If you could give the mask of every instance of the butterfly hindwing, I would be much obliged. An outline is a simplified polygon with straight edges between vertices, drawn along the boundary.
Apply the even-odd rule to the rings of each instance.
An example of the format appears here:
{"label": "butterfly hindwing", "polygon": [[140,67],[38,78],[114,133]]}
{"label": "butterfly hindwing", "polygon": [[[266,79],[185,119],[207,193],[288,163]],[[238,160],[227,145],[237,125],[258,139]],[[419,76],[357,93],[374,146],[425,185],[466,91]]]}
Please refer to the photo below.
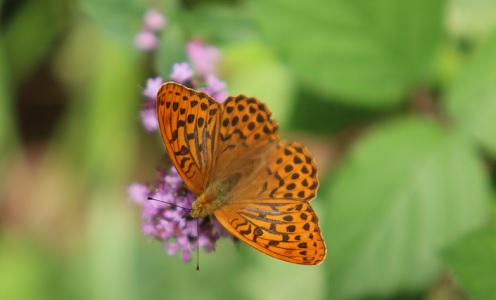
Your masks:
{"label": "butterfly hindwing", "polygon": [[203,191],[211,175],[216,151],[216,141],[220,112],[219,104],[203,92],[198,92],[175,83],[171,82],[162,85],[157,95],[157,111],[161,134],[165,145],[172,161],[188,188],[198,196]]}
{"label": "butterfly hindwing", "polygon": [[321,234],[318,217],[309,203],[316,195],[316,191],[318,187],[317,168],[313,158],[302,144],[292,142],[287,145],[284,141],[280,141],[271,147],[266,156],[265,167],[257,169],[258,173],[254,174],[251,178],[240,182],[233,191],[232,200],[214,212],[218,220],[235,236],[256,249],[276,258],[294,263],[311,265],[320,263],[324,259],[326,252],[325,244]]}
{"label": "butterfly hindwing", "polygon": [[315,198],[319,183],[317,176],[317,167],[312,156],[307,150],[305,146],[296,142],[292,142],[286,145],[284,141],[279,141],[269,160],[268,166],[265,170],[266,174],[266,180],[263,184],[257,196],[257,197],[262,198],[289,199],[299,199],[303,201],[309,201]]}
{"label": "butterfly hindwing", "polygon": [[252,200],[238,201],[214,211],[216,217],[226,229],[239,239],[256,249],[275,258],[294,263],[312,265],[318,264],[325,258],[326,252],[325,244],[321,234],[318,218],[309,203],[298,200],[278,199],[261,199],[256,201]]}

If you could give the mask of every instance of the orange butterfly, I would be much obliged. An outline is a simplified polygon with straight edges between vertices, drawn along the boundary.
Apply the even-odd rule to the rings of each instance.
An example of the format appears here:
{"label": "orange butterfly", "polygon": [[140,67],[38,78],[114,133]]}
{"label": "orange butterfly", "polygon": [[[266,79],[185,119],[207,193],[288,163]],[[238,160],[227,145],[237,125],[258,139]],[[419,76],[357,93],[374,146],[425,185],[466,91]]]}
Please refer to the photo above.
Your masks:
{"label": "orange butterfly", "polygon": [[157,110],[161,133],[167,152],[189,190],[199,197],[193,202],[190,216],[194,218],[205,217],[213,214],[224,227],[241,241],[266,254],[288,262],[309,265],[319,264],[326,257],[326,249],[319,225],[319,219],[309,203],[315,196],[318,187],[317,168],[312,157],[303,145],[296,143],[286,143],[278,139],[278,127],[266,105],[255,98],[249,98],[243,95],[228,98],[221,105],[203,92],[199,92],[176,83],[169,82],[162,85],[157,94]]}

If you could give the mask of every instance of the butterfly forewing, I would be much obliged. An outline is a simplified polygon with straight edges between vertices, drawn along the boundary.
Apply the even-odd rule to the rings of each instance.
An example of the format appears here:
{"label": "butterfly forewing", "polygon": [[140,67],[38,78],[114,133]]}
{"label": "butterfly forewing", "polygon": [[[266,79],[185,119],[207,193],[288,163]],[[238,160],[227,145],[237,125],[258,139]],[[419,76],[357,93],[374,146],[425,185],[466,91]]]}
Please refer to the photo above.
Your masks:
{"label": "butterfly forewing", "polygon": [[197,195],[201,194],[211,176],[213,162],[216,151],[216,143],[219,119],[219,104],[204,93],[195,91],[175,83],[170,82],[162,85],[157,94],[157,111],[161,134],[165,145],[172,161],[188,188]]}
{"label": "butterfly forewing", "polygon": [[270,147],[278,138],[278,127],[275,121],[271,120],[271,112],[263,103],[254,98],[241,95],[235,97],[228,97],[226,101],[221,104],[221,114],[219,122],[218,147],[218,158],[216,162],[214,173],[218,180],[222,180],[222,178],[235,176],[240,173],[245,177],[254,171],[246,164],[255,164],[267,159],[265,155]]}

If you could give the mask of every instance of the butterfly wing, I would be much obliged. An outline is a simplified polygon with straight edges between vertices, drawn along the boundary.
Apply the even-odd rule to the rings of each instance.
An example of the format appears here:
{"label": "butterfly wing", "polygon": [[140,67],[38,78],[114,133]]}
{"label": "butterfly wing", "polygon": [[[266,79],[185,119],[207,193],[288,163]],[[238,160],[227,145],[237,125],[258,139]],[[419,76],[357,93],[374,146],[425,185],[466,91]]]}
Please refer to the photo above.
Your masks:
{"label": "butterfly wing", "polygon": [[222,193],[230,195],[223,197],[223,204],[213,211],[218,220],[234,235],[256,249],[276,258],[290,262],[311,265],[320,263],[324,258],[326,253],[325,244],[321,235],[317,216],[308,202],[314,197],[318,186],[317,169],[311,156],[302,145],[294,143],[287,145],[282,142],[277,143],[278,137],[278,128],[276,122],[270,119],[271,114],[267,107],[256,99],[242,96],[228,98],[221,106],[204,93],[195,91],[175,83],[166,83],[160,89],[157,96],[157,112],[163,140],[172,161],[189,189],[198,195],[205,191],[209,183],[216,183]]}
{"label": "butterfly wing", "polygon": [[308,202],[315,197],[318,185],[317,174],[317,168],[312,157],[301,144],[293,143],[286,145],[281,141],[274,150],[269,153],[269,166],[264,169],[260,169],[260,173],[249,182],[241,182],[233,193],[234,199],[214,212],[216,217],[233,235],[254,248],[273,257],[293,263],[311,265],[319,264],[325,257],[326,249],[319,225],[319,219]]}
{"label": "butterfly wing", "polygon": [[162,138],[169,156],[189,190],[198,195],[203,191],[211,176],[215,158],[217,133],[219,124],[220,112],[220,105],[206,94],[185,87],[177,83],[169,82],[162,85],[157,94],[157,112]]}
{"label": "butterfly wing", "polygon": [[255,98],[240,95],[236,97],[229,97],[221,106],[221,113],[219,122],[218,143],[218,158],[216,161],[213,180],[222,181],[237,174],[245,176],[253,170],[247,170],[247,165],[256,161],[260,161],[266,153],[268,148],[278,140],[278,127],[275,121],[271,119],[271,113],[265,104]]}
{"label": "butterfly wing", "polygon": [[316,192],[319,185],[317,173],[318,169],[311,154],[307,150],[304,145],[294,142],[290,143],[286,145],[284,141],[279,141],[276,147],[276,150],[271,153],[269,160],[268,167],[264,170],[268,179],[263,182],[261,187],[258,191],[257,198],[280,199],[293,199],[308,202],[316,197]]}
{"label": "butterfly wing", "polygon": [[230,97],[222,104],[221,125],[219,132],[220,143],[225,147],[221,147],[221,152],[237,147],[241,147],[245,149],[255,145],[263,144],[270,141],[274,141],[278,139],[278,127],[275,121],[271,119],[271,113],[265,104],[253,97],[247,97],[243,95],[234,97]]}
{"label": "butterfly wing", "polygon": [[321,235],[318,218],[309,203],[295,200],[281,199],[262,199],[258,201],[249,200],[245,201],[238,201],[234,204],[218,209],[214,213],[219,222],[235,236],[242,241],[262,252],[275,258],[289,262],[299,264],[313,265],[318,264],[325,258],[326,252],[325,244]]}

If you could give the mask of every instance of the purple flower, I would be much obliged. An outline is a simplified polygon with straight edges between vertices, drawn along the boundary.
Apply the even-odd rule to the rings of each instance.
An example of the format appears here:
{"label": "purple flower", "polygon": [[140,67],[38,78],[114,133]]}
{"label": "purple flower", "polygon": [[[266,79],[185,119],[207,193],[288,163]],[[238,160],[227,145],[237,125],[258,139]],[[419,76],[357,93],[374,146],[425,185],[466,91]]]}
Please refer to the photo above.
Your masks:
{"label": "purple flower", "polygon": [[170,73],[170,78],[179,83],[183,84],[187,81],[191,79],[193,76],[193,72],[190,67],[188,63],[184,62],[180,63],[177,63],[173,65],[173,70],[171,74]]}
{"label": "purple flower", "polygon": [[202,42],[198,40],[193,40],[187,44],[187,50],[188,56],[194,67],[199,76],[204,77],[210,74],[214,73],[216,66],[218,62],[221,57],[220,51],[216,48],[206,45]]}
{"label": "purple flower", "polygon": [[146,28],[156,32],[156,31],[160,31],[164,27],[166,23],[166,19],[165,18],[161,13],[154,9],[150,9],[145,13],[144,18],[144,24]]}
{"label": "purple flower", "polygon": [[218,79],[215,75],[211,74],[209,74],[206,78],[206,82],[207,86],[206,87],[201,89],[203,91],[208,94],[218,102],[221,103],[227,98],[226,83]]}
{"label": "purple flower", "polygon": [[155,104],[151,105],[153,106],[148,105],[144,105],[146,106],[141,110],[140,115],[141,121],[143,125],[144,128],[149,132],[153,132],[158,130],[159,126],[157,114],[155,106]]}
{"label": "purple flower", "polygon": [[157,77],[153,78],[149,78],[147,81],[145,89],[143,90],[143,94],[147,99],[152,101],[156,101],[157,94],[160,87],[163,83],[163,79],[160,77]]}
{"label": "purple flower", "polygon": [[143,205],[144,201],[146,201],[146,195],[147,197],[149,193],[150,195],[150,189],[147,185],[136,183],[132,183],[128,188],[128,195],[130,199],[134,202],[138,204]]}
{"label": "purple flower", "polygon": [[147,131],[152,132],[158,130],[159,126],[157,117],[156,106],[156,97],[159,89],[163,82],[163,80],[160,76],[155,78],[151,78],[147,80],[146,86],[142,93],[145,97],[146,101],[143,103],[140,115],[141,120],[144,127]]}
{"label": "purple flower", "polygon": [[154,33],[146,29],[141,31],[135,36],[135,40],[134,40],[136,47],[142,50],[146,50],[148,51],[153,50],[157,47],[158,43],[158,39]]}
{"label": "purple flower", "polygon": [[[173,166],[167,173],[159,170],[159,182],[157,187],[153,192],[145,186],[140,184],[132,184],[128,190],[129,197],[136,203],[140,204],[143,208],[142,213],[143,224],[142,228],[143,234],[150,235],[164,243],[164,249],[170,256],[180,252],[183,261],[188,262],[191,260],[192,252],[199,246],[209,252],[214,250],[216,241],[220,238],[230,236],[230,235],[215,218],[201,218],[197,220],[192,218],[188,215],[192,203],[197,197],[184,186],[181,178]],[[145,200],[147,195],[148,196],[167,203],[151,200]]]}

